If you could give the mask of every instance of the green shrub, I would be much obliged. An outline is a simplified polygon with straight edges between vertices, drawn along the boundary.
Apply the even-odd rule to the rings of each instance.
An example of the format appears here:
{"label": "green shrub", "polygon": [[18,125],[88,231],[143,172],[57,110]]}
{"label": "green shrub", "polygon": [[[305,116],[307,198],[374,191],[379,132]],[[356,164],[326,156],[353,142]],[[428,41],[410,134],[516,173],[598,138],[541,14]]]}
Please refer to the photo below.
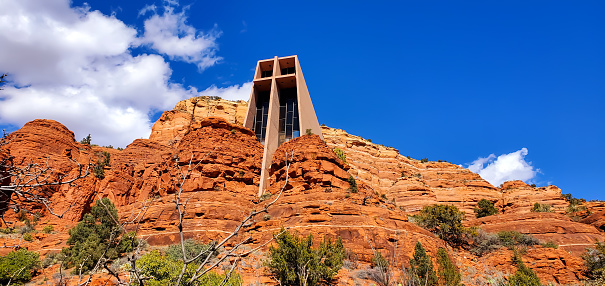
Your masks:
{"label": "green shrub", "polygon": [[24,233],[26,234],[23,234],[23,238],[24,240],[29,242],[33,241],[33,237],[32,234],[28,233]]}
{"label": "green shrub", "polygon": [[418,225],[434,233],[438,234],[440,238],[452,245],[459,246],[465,244],[465,235],[470,231],[462,225],[462,221],[464,218],[464,213],[458,210],[458,208],[452,205],[443,205],[435,204],[435,205],[423,207],[419,214],[412,217]]}
{"label": "green shrub", "polygon": [[526,247],[535,245],[539,244],[539,240],[529,234],[523,234],[516,231],[501,231],[497,234],[500,240],[502,245],[511,249],[516,248],[514,247],[521,246]]}
{"label": "green shrub", "polygon": [[486,199],[481,199],[478,203],[474,210],[476,214],[476,218],[479,218],[493,215],[498,214],[498,210],[494,207],[494,204],[490,201]]}
{"label": "green shrub", "polygon": [[423,158],[419,161],[422,163],[425,163],[429,161],[428,158]]}
{"label": "green shrub", "polygon": [[345,163],[347,163],[346,159],[346,155],[342,150],[338,148],[334,148],[334,152],[337,156],[340,159]]}
{"label": "green shrub", "polygon": [[[161,254],[158,249],[146,254],[137,261],[137,267],[139,271],[139,276],[150,278],[144,281],[146,286],[159,286],[174,285],[177,281],[184,263],[182,260],[173,260],[167,255]],[[198,279],[193,285],[199,285],[218,286],[225,278],[225,274],[220,275],[212,271],[210,271]],[[188,285],[188,281],[192,278],[195,271],[200,265],[192,262],[187,267],[184,275],[179,285]],[[241,277],[236,273],[232,273],[229,279],[225,285],[232,286],[241,285]]]}
{"label": "green shrub", "polygon": [[[188,260],[198,255],[203,252],[207,252],[199,257],[196,262],[200,263],[204,261],[208,256],[215,256],[219,253],[216,250],[212,252],[208,251],[212,245],[202,243],[193,239],[188,239],[184,241],[185,254]],[[182,248],[180,243],[179,243],[168,246],[166,249],[166,254],[168,258],[174,261],[183,261],[183,253]]]}
{"label": "green shrub", "polygon": [[601,282],[605,282],[605,242],[595,241],[595,248],[587,248],[585,253],[581,256],[584,261],[585,269],[586,269],[585,274],[588,279],[595,280]]}
{"label": "green shrub", "polygon": [[68,247],[63,248],[62,252],[66,257],[66,267],[72,267],[77,266],[73,273],[76,273],[80,270],[78,266],[82,265],[82,273],[90,271],[105,252],[104,257],[110,260],[117,258],[119,254],[132,249],[133,245],[137,244],[136,238],[132,235],[124,235],[121,240],[119,239],[122,235],[121,229],[116,222],[119,218],[115,207],[108,198],[104,198],[97,201],[95,205],[91,208],[91,212],[84,215],[83,219],[73,228],[69,230],[70,237],[67,241]]}
{"label": "green shrub", "polygon": [[355,178],[352,176],[350,176],[348,180],[349,186],[350,186],[349,189],[352,193],[357,193],[358,191],[358,189]]}
{"label": "green shrub", "polygon": [[558,248],[558,244],[557,244],[553,241],[547,241],[549,242],[542,243],[541,246],[545,248],[552,248],[556,249]]}
{"label": "green shrub", "polygon": [[552,207],[549,205],[545,204],[535,203],[531,210],[531,212],[553,212]]}
{"label": "green shrub", "polygon": [[313,135],[312,129],[306,129],[305,134],[308,135]]}
{"label": "green shrub", "polygon": [[433,268],[431,257],[427,255],[425,250],[420,242],[416,243],[414,252],[413,256],[410,260],[410,271],[412,278],[416,283],[418,285],[426,285],[428,286],[437,285],[438,279]]}
{"label": "green shrub", "polygon": [[272,195],[272,193],[268,192],[264,193],[259,197],[260,202],[261,201],[264,201],[270,199]]}
{"label": "green shrub", "polygon": [[45,233],[47,233],[47,234],[52,232],[53,230],[54,232],[54,226],[52,225],[48,225],[44,227],[42,231]]}
{"label": "green shrub", "polygon": [[0,257],[0,284],[5,285],[9,282],[17,284],[28,282],[33,276],[40,264],[39,254],[22,248],[21,249],[8,253],[6,256]]}
{"label": "green shrub", "polygon": [[439,281],[440,281],[439,285],[448,286],[459,286],[461,281],[461,275],[455,266],[450,259],[447,253],[444,248],[440,247],[437,253],[437,262],[439,266]]}
{"label": "green shrub", "polygon": [[[272,273],[276,276],[281,285],[307,285],[311,286],[331,281],[343,264],[343,260],[345,255],[344,247],[340,238],[333,244],[329,238],[324,240],[318,248],[313,248],[313,236],[309,235],[306,239],[293,235],[288,232],[284,232],[275,237],[277,244],[277,248],[273,247],[269,248],[269,259],[267,262],[267,266]],[[302,283],[301,279],[305,279],[306,276],[306,283]]]}
{"label": "green shrub", "polygon": [[0,228],[0,233],[7,234],[9,234],[14,233],[14,229],[9,227],[5,228]]}
{"label": "green shrub", "polygon": [[509,276],[507,285],[512,286],[540,286],[542,285],[539,278],[537,276],[534,271],[529,268],[525,266],[521,259],[515,254],[513,261],[517,266],[517,270],[514,275]]}

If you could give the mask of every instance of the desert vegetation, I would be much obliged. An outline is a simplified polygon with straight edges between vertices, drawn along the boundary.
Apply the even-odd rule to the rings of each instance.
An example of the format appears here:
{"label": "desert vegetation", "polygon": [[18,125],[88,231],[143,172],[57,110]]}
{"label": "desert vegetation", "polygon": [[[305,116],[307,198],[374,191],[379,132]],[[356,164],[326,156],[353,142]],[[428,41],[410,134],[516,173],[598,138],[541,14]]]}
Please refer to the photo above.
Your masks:
{"label": "desert vegetation", "polygon": [[476,217],[479,218],[494,215],[499,213],[499,211],[495,208],[493,203],[490,201],[485,199],[481,199],[478,203],[474,210],[475,214],[476,212]]}
{"label": "desert vegetation", "polygon": [[469,234],[469,229],[463,226],[462,222],[464,218],[464,214],[457,207],[450,205],[445,205],[435,204],[435,205],[423,207],[419,214],[413,216],[413,220],[420,226],[438,235],[439,237],[453,246],[463,246],[466,242],[466,235]]}
{"label": "desert vegetation", "polygon": [[278,247],[269,247],[269,259],[266,265],[281,285],[293,285],[310,286],[329,283],[334,277],[343,265],[345,250],[340,237],[333,243],[330,238],[325,238],[323,242],[317,248],[313,247],[313,236],[311,235],[305,238],[300,237],[287,231],[283,230],[274,236]]}

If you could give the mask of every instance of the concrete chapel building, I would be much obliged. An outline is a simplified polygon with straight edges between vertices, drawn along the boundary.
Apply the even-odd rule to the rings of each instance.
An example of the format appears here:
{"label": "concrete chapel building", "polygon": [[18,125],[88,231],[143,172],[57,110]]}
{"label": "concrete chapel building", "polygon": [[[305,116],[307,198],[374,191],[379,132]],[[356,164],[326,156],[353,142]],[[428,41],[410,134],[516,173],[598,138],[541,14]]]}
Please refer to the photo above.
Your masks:
{"label": "concrete chapel building", "polygon": [[244,126],[253,130],[257,138],[264,147],[259,196],[263,193],[267,186],[269,175],[269,169],[271,165],[273,155],[279,145],[303,134],[309,130],[313,133],[323,137],[297,56],[279,57],[258,61],[255,72],[248,108],[244,122]]}

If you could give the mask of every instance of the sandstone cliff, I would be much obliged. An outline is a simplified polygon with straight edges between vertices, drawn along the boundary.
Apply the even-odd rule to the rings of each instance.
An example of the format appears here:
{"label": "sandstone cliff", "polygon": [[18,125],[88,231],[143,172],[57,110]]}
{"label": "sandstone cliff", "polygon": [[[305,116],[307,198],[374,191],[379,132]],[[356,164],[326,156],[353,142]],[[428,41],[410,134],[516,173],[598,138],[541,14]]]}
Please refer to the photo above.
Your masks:
{"label": "sandstone cliff", "polygon": [[[455,205],[466,213],[466,225],[479,227],[488,232],[511,230],[533,235],[543,241],[553,241],[560,245],[559,249],[531,247],[523,259],[530,268],[534,269],[545,283],[573,284],[582,278],[581,253],[597,239],[605,240],[603,203],[586,203],[593,213],[577,223],[563,215],[568,204],[561,196],[561,190],[554,186],[534,188],[520,181],[507,182],[496,188],[468,169],[446,162],[423,162],[401,155],[398,150],[376,144],[338,129],[322,127],[325,143],[314,135],[300,137],[281,145],[274,155],[268,192],[274,199],[283,186],[284,192],[266,215],[258,217],[244,229],[239,238],[252,237],[247,247],[254,247],[266,241],[283,227],[304,235],[342,237],[347,248],[356,253],[361,264],[369,265],[373,247],[388,257],[395,259],[397,266],[407,265],[416,242],[420,241],[434,258],[438,247],[446,247],[466,278],[477,281],[494,271],[514,273],[510,250],[501,249],[482,257],[477,257],[465,250],[451,248],[433,234],[409,222],[408,215],[417,213],[422,207],[437,203]],[[253,209],[259,209],[267,203],[267,197],[257,198],[263,148],[250,129],[240,126],[248,103],[202,98],[195,98],[178,103],[175,110],[165,112],[154,126],[150,139],[138,139],[122,150],[80,144],[75,139],[73,133],[59,123],[51,120],[34,120],[10,135],[10,142],[0,151],[0,160],[10,158],[19,167],[30,163],[47,164],[57,173],[52,176],[75,176],[80,167],[103,158],[102,152],[110,153],[110,161],[103,171],[103,179],[92,175],[73,184],[42,190],[51,198],[53,210],[58,213],[67,211],[62,219],[50,215],[42,206],[30,204],[30,208],[45,215],[36,229],[40,231],[46,225],[55,225],[55,234],[36,233],[34,242],[21,242],[23,246],[43,254],[60,250],[68,237],[67,230],[74,225],[99,197],[108,197],[115,203],[123,220],[137,214],[142,208],[146,211],[138,226],[140,236],[155,246],[173,244],[179,240],[174,201],[175,193],[182,191],[182,197],[188,204],[184,221],[185,237],[208,241],[224,237]],[[493,201],[502,214],[474,220],[473,208],[483,198]],[[241,269],[246,281],[270,283],[271,279],[255,267]],[[531,213],[530,209],[535,202],[551,205],[555,213]],[[0,242],[7,245],[19,243],[19,236],[0,236]],[[357,280],[346,271],[341,274],[341,282],[351,285]],[[349,177],[356,178],[358,192],[351,191]],[[340,148],[346,156],[345,163],[332,151]],[[260,267],[260,258],[245,262]],[[184,173],[188,174],[182,187],[178,178]],[[6,216],[14,223],[16,214],[9,211]]]}

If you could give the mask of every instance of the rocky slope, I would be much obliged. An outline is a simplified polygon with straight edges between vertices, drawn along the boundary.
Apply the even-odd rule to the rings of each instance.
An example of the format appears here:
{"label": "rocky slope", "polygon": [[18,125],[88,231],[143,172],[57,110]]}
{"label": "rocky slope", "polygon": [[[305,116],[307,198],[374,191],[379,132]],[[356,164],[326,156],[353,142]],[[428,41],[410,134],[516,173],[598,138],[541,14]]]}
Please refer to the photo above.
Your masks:
{"label": "rocky slope", "polygon": [[[597,239],[604,240],[602,204],[587,203],[593,214],[576,223],[563,214],[568,204],[561,196],[561,190],[554,186],[534,188],[520,181],[508,182],[497,188],[468,170],[447,162],[423,162],[403,156],[395,149],[379,145],[337,129],[322,127],[325,142],[313,135],[300,137],[281,145],[274,155],[268,192],[271,196],[257,197],[263,147],[250,130],[239,126],[248,103],[200,98],[179,102],[174,110],[165,112],[154,126],[150,139],[138,139],[121,151],[77,143],[72,132],[59,123],[51,120],[34,120],[10,135],[10,143],[2,147],[1,158],[10,158],[19,167],[30,163],[47,164],[54,170],[53,176],[76,176],[80,165],[104,159],[103,151],[110,154],[109,164],[103,169],[103,178],[91,175],[73,184],[44,189],[45,194],[51,198],[53,210],[58,213],[66,212],[63,218],[52,217],[42,206],[30,204],[29,208],[45,215],[36,228],[39,232],[45,225],[55,225],[55,234],[36,233],[34,242],[23,242],[18,234],[0,235],[0,243],[8,245],[18,244],[43,254],[60,250],[68,237],[67,230],[74,225],[99,197],[108,197],[115,203],[123,220],[136,217],[144,209],[138,228],[140,236],[156,247],[178,242],[178,216],[175,211],[175,195],[179,193],[187,205],[184,221],[185,237],[207,241],[225,237],[252,210],[261,208],[285,189],[274,205],[244,228],[237,241],[251,236],[245,247],[259,246],[283,227],[304,235],[312,234],[316,237],[342,237],[345,244],[359,259],[359,269],[343,270],[340,281],[349,285],[360,283],[357,273],[371,261],[373,247],[388,257],[395,258],[396,266],[407,265],[416,242],[420,241],[434,258],[438,247],[447,245],[433,234],[409,222],[408,215],[417,213],[422,207],[437,203],[455,205],[467,214],[466,225],[479,227],[488,232],[514,230],[532,235],[544,241],[554,241],[560,245],[559,249],[531,247],[523,259],[547,283],[573,284],[582,278],[581,253]],[[507,274],[514,272],[510,251],[504,248],[479,258],[465,250],[446,247],[471,285],[496,272]],[[245,261],[242,273],[248,282],[270,283],[271,279],[262,270],[262,255]],[[482,197],[491,201],[501,210],[502,214],[474,220],[473,208]],[[534,202],[552,205],[556,213],[531,213]],[[357,180],[358,192],[352,192],[348,181],[351,176]],[[336,147],[346,154],[346,163],[339,159],[333,151]],[[11,222],[17,221],[15,213],[8,211],[5,216]]]}

